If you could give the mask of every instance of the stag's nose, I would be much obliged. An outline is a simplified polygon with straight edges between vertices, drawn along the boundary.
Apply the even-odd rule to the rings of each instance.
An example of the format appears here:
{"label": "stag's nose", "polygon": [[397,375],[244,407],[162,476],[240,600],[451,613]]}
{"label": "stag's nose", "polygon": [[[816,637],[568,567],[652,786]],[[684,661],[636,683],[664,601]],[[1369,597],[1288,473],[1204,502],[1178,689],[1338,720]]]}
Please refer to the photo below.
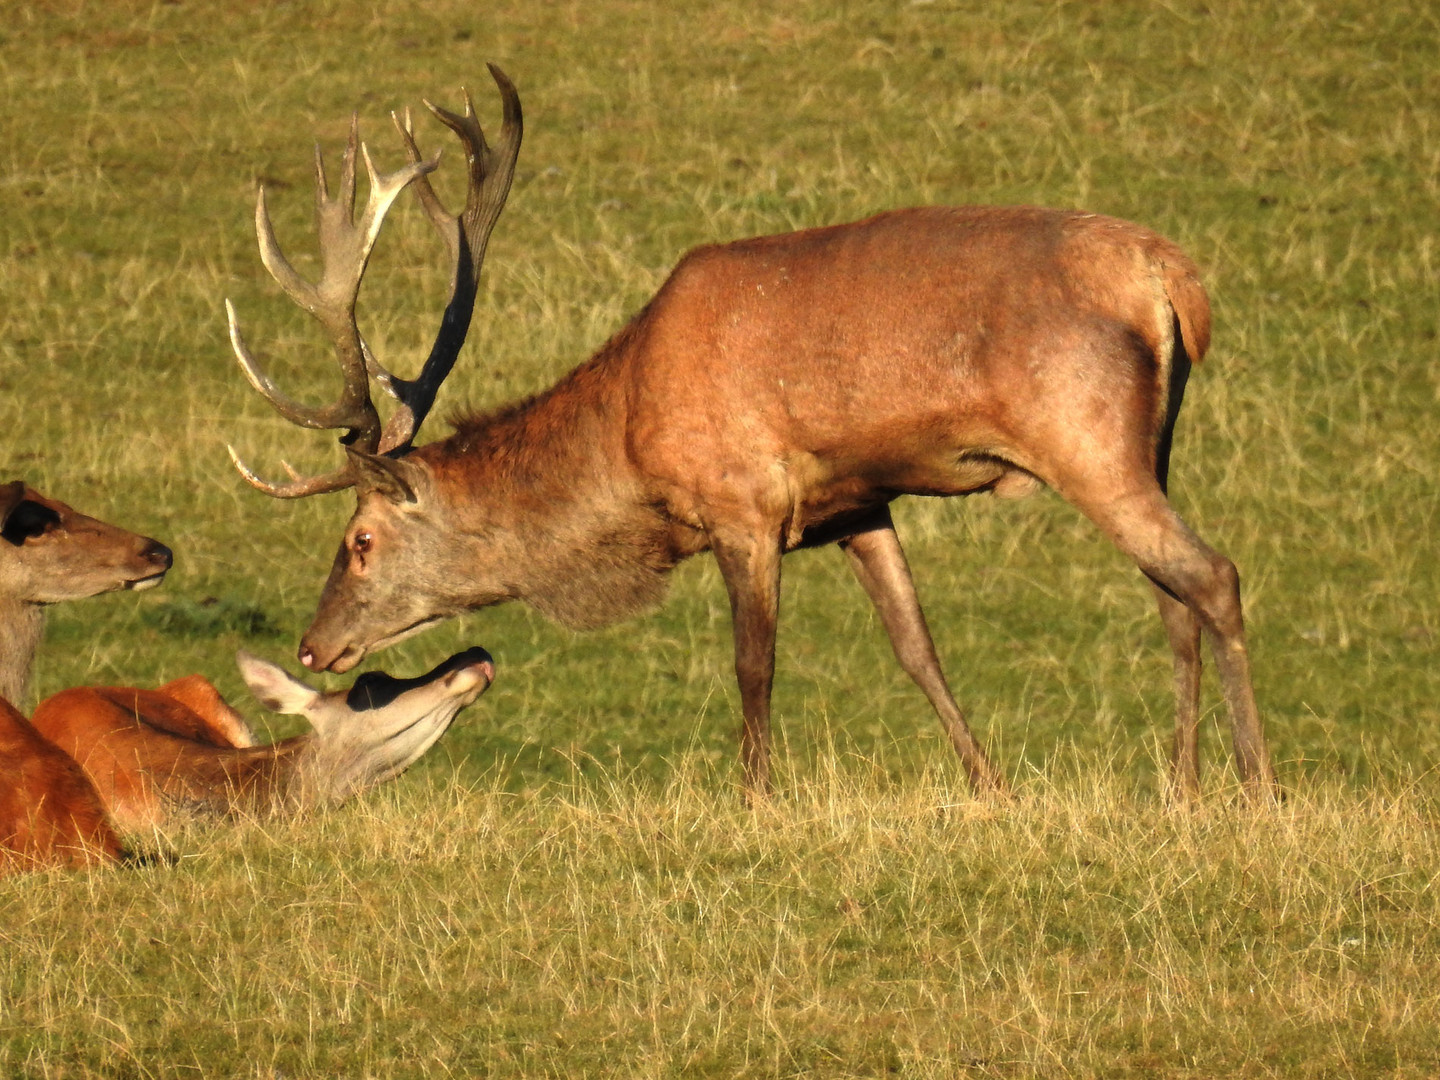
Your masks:
{"label": "stag's nose", "polygon": [[302,665],[312,671],[319,672],[329,671],[339,674],[352,670],[365,657],[367,650],[351,644],[345,644],[337,651],[332,651],[334,647],[327,644],[322,637],[317,643],[307,633],[301,640],[297,653],[297,657]]}

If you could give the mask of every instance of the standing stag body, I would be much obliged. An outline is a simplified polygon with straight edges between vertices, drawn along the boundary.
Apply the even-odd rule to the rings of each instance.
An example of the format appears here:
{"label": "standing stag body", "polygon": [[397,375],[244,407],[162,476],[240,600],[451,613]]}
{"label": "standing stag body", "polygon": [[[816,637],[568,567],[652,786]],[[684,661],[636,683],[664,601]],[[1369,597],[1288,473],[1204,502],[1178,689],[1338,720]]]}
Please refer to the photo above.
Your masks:
{"label": "standing stag body", "polygon": [[[588,361],[546,392],[497,412],[460,421],[453,436],[411,450],[424,410],[367,352],[354,321],[354,295],[385,205],[411,180],[456,253],[455,295],[419,384],[433,401],[436,372],[449,370],[474,301],[476,268],[509,183],[520,141],[520,109],[512,85],[492,67],[506,106],[498,149],[487,147],[468,106],[465,118],[435,111],[466,143],[472,181],[462,229],[439,209],[407,125],[402,130],[413,164],[393,177],[372,178],[372,197],[358,226],[337,227],[354,192],[349,164],[338,202],[321,193],[322,287],[305,284],[280,256],[261,198],[256,218],[264,261],[284,288],[330,330],[346,381],[343,399],[325,410],[304,410],[279,394],[242,345],[232,312],[231,335],[247,377],[289,418],[306,426],[347,428],[348,466],[329,476],[270,485],[240,464],[252,484],[285,498],[354,485],[359,499],[299,655],[308,668],[347,671],[369,653],[446,617],[519,598],[571,627],[598,626],[658,603],[668,571],[685,557],[711,549],[730,593],[743,714],[742,755],[750,793],[769,789],[770,706],[782,554],[801,547],[838,542],[878,610],[901,664],[929,697],[977,789],[1004,788],[948,690],[888,508],[899,495],[1021,494],[1047,484],[1091,518],[1151,579],[1175,658],[1177,791],[1196,790],[1200,633],[1209,635],[1231,718],[1239,774],[1256,794],[1270,795],[1275,784],[1253,695],[1235,566],[1201,542],[1168,505],[1165,489],[1174,425],[1188,374],[1208,348],[1211,312],[1193,263],[1174,243],[1131,223],[1091,214],[1020,207],[915,208],[855,223],[700,248],[685,256],[652,301]],[[366,369],[403,403],[383,433],[369,396]],[[315,303],[326,281],[343,282],[326,307]]]}

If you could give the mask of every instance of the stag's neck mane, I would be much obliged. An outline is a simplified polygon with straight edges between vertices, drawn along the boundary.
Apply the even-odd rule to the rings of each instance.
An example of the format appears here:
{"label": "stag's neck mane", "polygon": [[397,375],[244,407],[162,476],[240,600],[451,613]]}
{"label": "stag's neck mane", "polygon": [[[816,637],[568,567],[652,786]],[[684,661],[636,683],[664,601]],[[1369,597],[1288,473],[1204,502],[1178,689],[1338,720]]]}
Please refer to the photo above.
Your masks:
{"label": "stag's neck mane", "polygon": [[575,368],[546,391],[487,412],[472,411],[453,418],[454,434],[437,445],[447,447],[447,457],[465,455],[480,457],[500,469],[535,466],[537,476],[548,476],[552,464],[599,464],[599,455],[613,448],[614,440],[623,440],[626,406],[624,384],[630,356],[642,348],[648,306],[600,348],[589,360]]}
{"label": "stag's neck mane", "polygon": [[26,708],[25,698],[28,688],[31,667],[43,633],[44,621],[44,610],[42,606],[0,593],[0,696],[22,710]]}
{"label": "stag's neck mane", "polygon": [[671,548],[668,522],[631,467],[626,449],[627,361],[634,350],[642,347],[643,312],[589,359],[544,393],[492,412],[459,417],[454,435],[422,449],[442,486],[484,492],[486,513],[505,517],[477,523],[477,531],[508,532],[523,549],[505,563],[517,569],[516,579],[507,583],[510,594],[575,630],[594,628],[652,609],[664,599],[666,576],[680,558]]}

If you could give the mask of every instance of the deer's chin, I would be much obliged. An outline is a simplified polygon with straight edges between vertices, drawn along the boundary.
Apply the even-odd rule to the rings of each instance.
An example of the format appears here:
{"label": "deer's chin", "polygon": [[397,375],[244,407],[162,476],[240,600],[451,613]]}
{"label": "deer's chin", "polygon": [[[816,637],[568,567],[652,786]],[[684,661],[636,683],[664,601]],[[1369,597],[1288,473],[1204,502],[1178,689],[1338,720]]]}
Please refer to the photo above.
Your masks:
{"label": "deer's chin", "polygon": [[444,616],[437,615],[426,617],[396,632],[373,641],[363,652],[374,652],[398,643],[424,631],[436,625],[444,620]]}
{"label": "deer's chin", "polygon": [[302,640],[299,656],[300,663],[311,670],[318,672],[327,671],[338,674],[343,674],[354,668],[369,654],[397,643],[442,621],[445,616],[429,616],[393,633],[379,638],[367,644],[347,643],[328,661],[323,653],[317,654],[311,646]]}
{"label": "deer's chin", "polygon": [[162,583],[168,571],[162,571],[150,576],[126,582],[124,588],[130,591],[143,591],[156,587]]}
{"label": "deer's chin", "polygon": [[368,650],[351,647],[347,647],[347,649],[329,665],[328,670],[338,674],[347,672],[357,666],[366,654]]}

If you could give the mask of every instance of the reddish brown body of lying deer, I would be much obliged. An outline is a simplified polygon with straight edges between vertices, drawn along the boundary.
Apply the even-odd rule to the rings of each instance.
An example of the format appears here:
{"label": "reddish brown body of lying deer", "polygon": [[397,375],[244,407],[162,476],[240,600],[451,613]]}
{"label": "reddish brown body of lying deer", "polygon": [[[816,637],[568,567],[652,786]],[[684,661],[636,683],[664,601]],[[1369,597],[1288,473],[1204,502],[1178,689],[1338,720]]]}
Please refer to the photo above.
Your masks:
{"label": "reddish brown body of lying deer", "polygon": [[[1193,262],[1174,244],[1144,227],[1100,215],[1023,207],[932,207],[897,210],[858,222],[701,248],[685,256],[651,302],[588,361],[541,395],[492,414],[461,420],[454,436],[411,450],[415,430],[435,388],[453,361],[474,300],[474,271],[504,197],[519,145],[519,104],[508,81],[497,75],[507,116],[498,151],[490,152],[472,118],[441,117],[465,140],[472,173],[471,204],[493,207],[460,228],[455,297],[421,378],[402,387],[370,357],[354,321],[354,298],[384,208],[412,181],[439,224],[424,164],[406,129],[412,166],[377,181],[361,222],[347,227],[343,209],[353,197],[354,136],[340,200],[321,199],[322,285],[303,283],[281,256],[261,202],[256,214],[264,260],[280,284],[330,330],[347,384],[342,400],[324,410],[303,410],[277,392],[246,351],[232,319],[232,338],[249,379],[285,416],[307,426],[348,428],[349,468],[311,481],[266,484],[241,466],[251,483],[287,498],[355,484],[359,500],[299,653],[312,670],[347,671],[367,654],[451,615],[520,598],[571,627],[598,626],[655,605],[674,564],[703,550],[714,552],[730,595],[743,714],[742,754],[749,791],[769,789],[770,712],[782,554],[801,547],[838,542],[876,606],[902,665],[928,695],[977,788],[1004,787],[957,708],[941,669],[888,508],[899,495],[1020,494],[1046,484],[1086,514],[1151,580],[1175,658],[1177,790],[1196,790],[1200,634],[1208,634],[1232,721],[1238,770],[1253,792],[1269,797],[1275,782],[1252,689],[1236,568],[1197,537],[1167,503],[1166,484],[1175,423],[1189,372],[1210,344],[1210,308]],[[368,392],[367,371],[403,402],[383,431]]]}
{"label": "reddish brown body of lying deer", "polygon": [[0,698],[0,874],[49,866],[85,866],[117,861],[123,854],[122,845],[106,814],[105,805],[87,776],[71,757],[42,736],[24,716]]}
{"label": "reddish brown body of lying deer", "polygon": [[257,745],[248,725],[203,677],[193,676],[156,690],[115,687],[74,687],[44,700],[34,713],[34,727],[77,761],[121,830],[140,830],[166,825],[176,812],[219,814],[289,809],[316,802],[337,802],[404,771],[442,735],[460,709],[474,701],[493,680],[493,663],[483,650],[473,649],[456,655],[426,675],[407,681],[376,672],[361,676],[348,691],[316,692],[273,665],[243,652],[238,659],[242,674],[257,697],[271,710],[306,717],[313,731],[268,745]]}

